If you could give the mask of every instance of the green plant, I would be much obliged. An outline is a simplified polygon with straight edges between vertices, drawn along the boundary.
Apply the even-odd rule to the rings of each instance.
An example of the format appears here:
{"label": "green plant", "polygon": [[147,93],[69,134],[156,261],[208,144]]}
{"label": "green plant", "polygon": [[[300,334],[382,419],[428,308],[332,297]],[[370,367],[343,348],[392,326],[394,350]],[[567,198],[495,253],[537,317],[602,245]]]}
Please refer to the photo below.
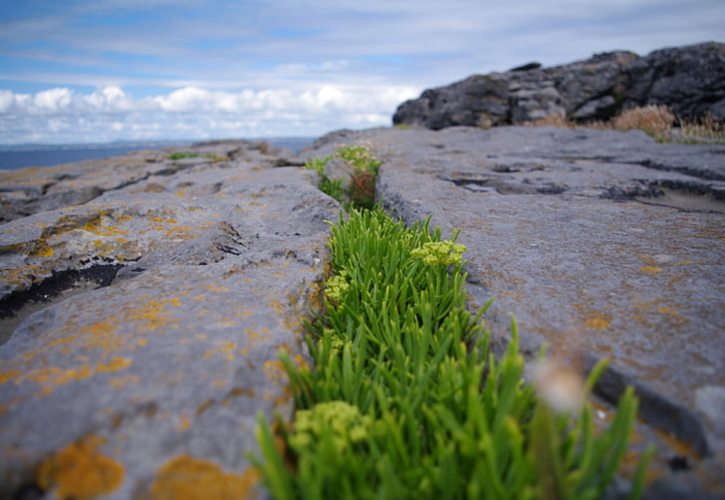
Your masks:
{"label": "green plant", "polygon": [[[524,361],[518,350],[517,324],[512,321],[511,340],[504,355],[497,360],[489,350],[489,335],[479,324],[488,304],[474,316],[466,310],[464,247],[456,242],[457,233],[443,241],[439,229],[430,230],[428,221],[408,228],[386,216],[381,210],[363,211],[352,209],[331,228],[332,275],[325,287],[325,312],[310,325],[306,340],[316,367],[297,366],[286,353],[280,353],[294,396],[298,415],[290,426],[278,420],[276,433],[260,414],[257,434],[262,456],[253,458],[269,491],[278,499],[307,498],[387,498],[596,499],[603,495],[623,456],[637,405],[631,389],[624,393],[611,426],[595,435],[591,408],[585,403],[577,419],[566,413],[557,413],[523,381]],[[606,364],[600,363],[592,372],[581,393],[589,391]],[[642,467],[634,485],[641,485]]]}
{"label": "green plant", "polygon": [[172,160],[176,160],[188,158],[196,158],[201,156],[200,153],[194,152],[175,152],[168,155],[168,159]]}
{"label": "green plant", "polygon": [[[372,155],[369,148],[363,145],[349,145],[338,148],[334,154],[321,158],[312,158],[305,163],[305,167],[316,172],[319,180],[318,187],[324,192],[340,202],[349,200],[353,206],[364,208],[372,208],[374,204],[375,190],[375,181],[381,162]],[[343,185],[342,180],[329,178],[326,173],[326,169],[329,163],[335,160],[340,160],[346,168],[350,176],[350,181],[347,188]]]}

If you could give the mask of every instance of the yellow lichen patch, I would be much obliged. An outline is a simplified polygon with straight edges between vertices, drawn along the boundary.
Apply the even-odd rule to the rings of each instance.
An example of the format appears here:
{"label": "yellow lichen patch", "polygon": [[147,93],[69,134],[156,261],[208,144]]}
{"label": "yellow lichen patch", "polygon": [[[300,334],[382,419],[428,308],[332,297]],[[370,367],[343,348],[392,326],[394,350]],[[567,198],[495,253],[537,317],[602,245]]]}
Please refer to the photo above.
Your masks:
{"label": "yellow lichen patch", "polygon": [[573,304],[574,309],[578,311],[582,318],[586,328],[598,330],[608,328],[612,320],[611,315],[602,312],[595,309],[591,309],[585,305],[581,304]]}
{"label": "yellow lichen patch", "polygon": [[207,284],[207,289],[212,292],[217,293],[228,292],[229,290],[230,289],[225,286],[221,286],[213,284]]}
{"label": "yellow lichen patch", "polygon": [[645,273],[652,274],[657,274],[661,272],[662,272],[662,268],[655,266],[642,266],[641,268],[640,266],[640,271]]}
{"label": "yellow lichen patch", "polygon": [[594,329],[604,329],[610,326],[611,320],[611,316],[607,315],[599,315],[587,318],[584,323],[587,328]]}
{"label": "yellow lichen patch", "polygon": [[168,306],[181,307],[181,299],[175,298],[164,300],[148,299],[142,296],[139,300],[145,302],[140,307],[129,307],[125,308],[124,317],[129,321],[138,323],[137,331],[140,333],[147,333],[159,330],[165,330],[172,326],[176,326],[178,322],[171,319],[167,311]]}
{"label": "yellow lichen patch", "polygon": [[119,487],[123,481],[124,471],[123,466],[111,458],[99,453],[98,448],[104,444],[104,439],[91,435],[56,453],[41,464],[36,474],[37,483],[44,491],[54,490],[58,498],[80,500],[91,499],[111,493]]}
{"label": "yellow lichen patch", "polygon": [[126,340],[123,336],[117,335],[117,327],[118,319],[114,315],[104,320],[92,323],[78,328],[78,338],[77,342],[78,346],[88,350],[100,350],[104,356],[121,351],[126,346]]}
{"label": "yellow lichen patch", "polygon": [[42,240],[38,240],[34,246],[33,250],[30,252],[30,256],[34,257],[49,258],[53,256],[54,252],[53,248],[48,245],[46,241]]}
{"label": "yellow lichen patch", "polygon": [[128,231],[123,230],[113,225],[105,225],[103,222],[103,218],[99,216],[93,219],[82,226],[81,230],[94,234],[94,235],[106,237],[113,236],[123,236],[128,235]]}
{"label": "yellow lichen patch", "polygon": [[107,363],[97,364],[96,371],[100,373],[109,372],[114,372],[122,370],[128,367],[132,364],[132,360],[130,358],[118,357],[114,357]]}
{"label": "yellow lichen patch", "polygon": [[111,378],[108,383],[111,388],[118,390],[122,389],[131,384],[138,384],[140,381],[140,377],[136,375],[127,375]]}
{"label": "yellow lichen patch", "polygon": [[228,362],[234,361],[235,357],[235,351],[237,347],[236,343],[229,341],[221,341],[213,348],[206,351],[203,356],[205,360],[211,359],[215,354],[219,354]]}
{"label": "yellow lichen patch", "polygon": [[[147,219],[158,226],[161,226],[171,224],[177,224],[177,219],[170,217],[152,216]],[[159,229],[163,229],[161,228],[156,228]]]}
{"label": "yellow lichen patch", "polygon": [[119,215],[112,216],[116,223],[123,223],[131,221],[134,218],[130,215],[128,214],[121,214]]}
{"label": "yellow lichen patch", "polygon": [[147,339],[143,338],[141,338],[137,340],[137,345],[142,347],[147,345]]}
{"label": "yellow lichen patch", "polygon": [[0,372],[0,384],[3,384],[16,378],[21,374],[21,372],[17,370],[8,370],[10,371],[6,371]]}
{"label": "yellow lichen patch", "polygon": [[251,498],[254,488],[260,477],[259,472],[252,467],[241,474],[227,472],[218,465],[210,461],[196,458],[186,455],[180,455],[170,460],[157,471],[156,477],[150,488],[151,497],[155,500],[204,500],[212,498],[223,500],[237,500]]}
{"label": "yellow lichen patch", "polygon": [[180,432],[184,432],[190,428],[191,424],[191,420],[188,416],[184,415],[180,415],[178,418],[178,423],[176,429]]}
{"label": "yellow lichen patch", "polygon": [[685,324],[689,322],[689,319],[681,315],[676,309],[672,307],[661,306],[656,308],[656,312],[666,316],[671,325],[677,327]]}
{"label": "yellow lichen patch", "polygon": [[263,370],[265,375],[271,383],[278,384],[282,383],[286,385],[287,379],[286,372],[282,363],[278,360],[266,360],[263,365]]}
{"label": "yellow lichen patch", "polygon": [[34,382],[42,387],[42,393],[46,395],[51,393],[57,387],[75,381],[80,381],[90,378],[94,373],[92,367],[86,364],[75,368],[64,369],[56,367],[48,367],[36,369],[31,371],[25,375],[16,379],[16,383],[20,383],[26,381]]}

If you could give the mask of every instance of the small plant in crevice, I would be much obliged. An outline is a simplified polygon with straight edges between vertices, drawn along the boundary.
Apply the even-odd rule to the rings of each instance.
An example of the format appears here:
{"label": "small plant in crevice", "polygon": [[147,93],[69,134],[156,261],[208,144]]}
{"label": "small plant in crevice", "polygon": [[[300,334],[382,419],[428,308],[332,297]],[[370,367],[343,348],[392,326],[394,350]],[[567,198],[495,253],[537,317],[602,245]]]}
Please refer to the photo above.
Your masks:
{"label": "small plant in crevice", "polygon": [[[321,158],[314,158],[307,161],[305,167],[316,172],[319,179],[318,188],[340,202],[349,202],[353,207],[372,208],[374,204],[375,192],[375,182],[381,162],[373,156],[368,146],[358,144],[340,147],[334,154]],[[349,176],[349,186],[344,185],[342,179],[333,179],[328,176],[326,170],[331,161],[339,161]]]}
{"label": "small plant in crevice", "polygon": [[[427,221],[408,227],[377,210],[351,210],[333,226],[330,244],[332,273],[325,286],[324,311],[309,327],[306,340],[315,367],[299,366],[287,354],[281,353],[296,405],[296,419],[289,425],[280,420],[272,427],[261,414],[256,432],[262,456],[253,458],[270,493],[276,498],[383,498],[598,499],[606,492],[627,449],[628,438],[638,405],[631,389],[625,391],[609,428],[594,431],[592,410],[585,397],[606,365],[600,362],[580,389],[580,393],[563,406],[524,382],[524,360],[519,351],[516,323],[512,321],[511,340],[504,354],[497,359],[490,350],[489,335],[479,321],[489,304],[473,316],[466,308],[464,246],[456,242],[457,234],[446,240]],[[634,481],[634,497],[640,492],[645,469],[641,467]]]}

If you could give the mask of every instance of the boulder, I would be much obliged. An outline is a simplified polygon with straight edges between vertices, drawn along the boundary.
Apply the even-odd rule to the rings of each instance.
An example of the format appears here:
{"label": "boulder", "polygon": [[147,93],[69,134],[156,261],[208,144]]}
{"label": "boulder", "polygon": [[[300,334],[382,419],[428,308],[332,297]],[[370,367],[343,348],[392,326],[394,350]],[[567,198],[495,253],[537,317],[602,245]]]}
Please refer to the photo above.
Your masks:
{"label": "boulder", "polygon": [[399,106],[393,118],[393,123],[420,126],[436,130],[451,126],[493,126],[522,123],[551,116],[564,116],[579,122],[608,119],[627,107],[655,104],[668,105],[681,118],[696,119],[709,114],[721,121],[725,120],[725,44],[711,42],[685,47],[662,49],[642,58],[626,50],[598,54],[589,59],[551,68],[542,68],[535,62],[501,73],[474,75],[450,85],[424,91],[420,98],[407,101]]}
{"label": "boulder", "polygon": [[[324,221],[335,217],[339,205],[317,189],[314,174],[288,165],[282,153],[242,143],[193,147],[198,157],[172,160],[164,153],[142,153],[106,161],[5,174],[16,181],[3,184],[28,194],[21,203],[8,204],[7,217],[12,220],[0,228],[0,498],[20,498],[41,488],[64,498],[171,498],[183,494],[195,497],[242,497],[255,489],[257,473],[249,467],[248,454],[258,452],[254,432],[257,415],[291,417],[292,402],[277,354],[285,349],[297,363],[306,363],[300,326],[323,278],[328,228]],[[57,209],[58,198],[48,199],[51,190],[64,194],[88,187],[100,193],[89,201],[68,195],[69,206]],[[41,183],[52,183],[48,189],[34,189]]]}

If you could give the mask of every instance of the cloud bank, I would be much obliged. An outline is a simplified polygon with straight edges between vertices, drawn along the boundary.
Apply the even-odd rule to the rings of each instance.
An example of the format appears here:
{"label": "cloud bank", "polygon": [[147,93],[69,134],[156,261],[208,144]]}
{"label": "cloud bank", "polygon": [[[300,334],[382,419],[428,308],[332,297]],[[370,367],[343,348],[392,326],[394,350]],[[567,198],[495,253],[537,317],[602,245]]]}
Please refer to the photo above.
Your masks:
{"label": "cloud bank", "polygon": [[177,89],[165,94],[135,99],[119,86],[106,86],[90,93],[79,93],[63,86],[29,94],[0,90],[0,144],[11,144],[31,142],[54,143],[102,142],[116,140],[179,139],[204,139],[230,137],[316,136],[335,128],[361,128],[389,125],[391,116],[397,105],[404,100],[418,95],[420,89],[399,86],[365,87],[326,85],[313,90],[268,89],[264,90],[219,91],[190,86]]}

